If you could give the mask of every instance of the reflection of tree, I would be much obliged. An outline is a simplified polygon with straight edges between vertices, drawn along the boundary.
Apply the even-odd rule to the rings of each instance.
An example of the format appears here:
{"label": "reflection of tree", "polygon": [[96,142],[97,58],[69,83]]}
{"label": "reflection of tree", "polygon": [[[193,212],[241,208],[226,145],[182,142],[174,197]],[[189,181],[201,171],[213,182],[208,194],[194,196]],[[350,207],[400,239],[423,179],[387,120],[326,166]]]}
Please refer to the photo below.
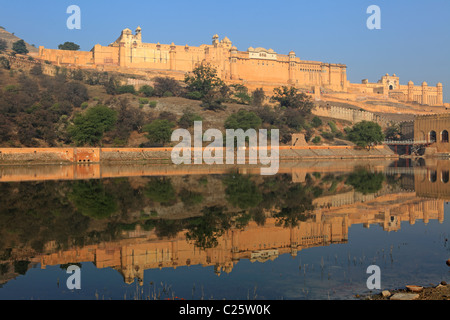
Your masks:
{"label": "reflection of tree", "polygon": [[155,231],[158,238],[162,238],[165,237],[169,238],[173,238],[183,229],[183,225],[182,221],[178,220],[169,220],[161,219],[155,222]]}
{"label": "reflection of tree", "polygon": [[176,200],[176,194],[174,189],[170,178],[151,178],[146,187],[144,191],[145,195],[153,201],[159,203],[164,206],[169,206],[174,204]]}
{"label": "reflection of tree", "polygon": [[179,192],[179,196],[182,202],[187,206],[192,206],[198,204],[199,204],[203,201],[203,197],[201,193],[195,192],[184,188]]}
{"label": "reflection of tree", "polygon": [[231,227],[231,215],[227,214],[224,207],[216,206],[206,207],[202,210],[203,216],[195,218],[189,220],[186,235],[187,240],[194,240],[196,245],[197,246],[204,249],[214,247],[218,245],[217,237],[219,237],[227,230]]}
{"label": "reflection of tree", "polygon": [[35,251],[42,252],[45,242],[53,240],[59,245],[63,246],[67,244],[70,239],[81,237],[85,234],[89,223],[89,218],[82,215],[75,211],[72,205],[67,199],[67,195],[71,190],[72,182],[65,182],[48,181],[44,182],[0,183],[0,245],[3,247],[9,245],[11,241],[10,233],[15,234],[13,238],[22,246],[30,245]]}
{"label": "reflection of tree", "polygon": [[317,194],[317,188],[313,187],[304,186],[300,184],[296,184],[289,187],[289,188],[284,194],[280,194],[281,201],[280,208],[279,206],[280,211],[273,216],[277,219],[277,224],[286,227],[292,227],[297,226],[299,221],[306,221],[307,217],[307,214],[311,212],[314,208],[312,202],[315,196],[315,191]]}
{"label": "reflection of tree", "polygon": [[69,198],[80,213],[86,216],[98,219],[102,219],[107,218],[117,211],[117,202],[115,196],[106,192],[102,182],[98,180],[89,180],[87,181],[79,181],[74,184],[72,192],[68,196]]}
{"label": "reflection of tree", "polygon": [[30,264],[30,261],[23,260],[19,260],[14,262],[14,272],[19,274],[24,276],[28,269],[28,265]]}
{"label": "reflection of tree", "polygon": [[384,175],[381,173],[372,173],[361,167],[352,173],[347,177],[346,184],[351,185],[357,191],[365,195],[371,193],[375,193],[381,190],[384,179]]}
{"label": "reflection of tree", "polygon": [[223,181],[226,186],[225,192],[227,200],[234,206],[243,209],[247,209],[255,207],[262,201],[262,195],[259,189],[253,181],[248,176],[244,176],[239,174],[232,174],[225,177]]}

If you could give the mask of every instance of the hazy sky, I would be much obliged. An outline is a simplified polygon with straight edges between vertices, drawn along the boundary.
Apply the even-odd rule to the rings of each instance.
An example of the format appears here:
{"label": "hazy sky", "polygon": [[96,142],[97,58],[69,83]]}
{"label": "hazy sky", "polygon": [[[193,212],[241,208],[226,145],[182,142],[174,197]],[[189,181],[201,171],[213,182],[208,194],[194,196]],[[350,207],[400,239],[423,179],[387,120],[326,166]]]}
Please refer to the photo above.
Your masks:
{"label": "hazy sky", "polygon": [[[346,64],[348,79],[359,84],[365,78],[374,83],[387,73],[399,75],[401,84],[406,84],[410,80],[419,85],[424,81],[433,86],[442,81],[444,88],[444,101],[450,103],[450,0],[419,1],[415,0],[314,0],[289,0],[268,1],[264,0],[190,1],[185,0],[157,1],[148,0],[120,1],[93,0],[11,1],[0,0],[0,25],[32,44],[53,48],[66,41],[72,41],[80,45],[82,50],[89,50],[97,43],[107,45],[117,39],[122,29],[129,28],[134,31],[137,26],[141,26],[144,42],[185,45],[196,46],[205,43],[210,44],[212,36],[217,33],[222,38],[226,35],[239,50],[245,51],[249,46],[271,48],[282,55],[294,50],[300,59]],[[81,30],[69,30],[65,24],[69,16],[66,12],[67,6],[75,4],[81,8]],[[381,30],[369,30],[365,24],[370,15],[365,12],[370,5],[378,5],[381,10]]]}

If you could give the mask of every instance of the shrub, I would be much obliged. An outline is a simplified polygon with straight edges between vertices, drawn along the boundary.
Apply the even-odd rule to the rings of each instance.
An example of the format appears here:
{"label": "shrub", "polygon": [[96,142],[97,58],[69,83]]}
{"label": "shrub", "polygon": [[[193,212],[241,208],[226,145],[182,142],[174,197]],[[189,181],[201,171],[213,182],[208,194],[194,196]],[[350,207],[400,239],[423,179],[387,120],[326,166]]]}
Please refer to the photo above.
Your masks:
{"label": "shrub", "polygon": [[311,124],[314,128],[316,128],[320,127],[323,123],[321,119],[318,117],[316,116],[312,119]]}
{"label": "shrub", "polygon": [[319,136],[317,136],[313,138],[312,141],[314,144],[319,144],[321,141],[321,137]]}
{"label": "shrub", "polygon": [[166,119],[157,119],[150,123],[144,126],[143,130],[147,133],[146,137],[148,138],[149,142],[162,145],[170,141],[171,136],[173,127],[174,127],[174,123],[169,121]]}
{"label": "shrub", "polygon": [[155,108],[157,105],[157,101],[150,101],[149,104],[150,109],[151,108]]}
{"label": "shrub", "polygon": [[188,99],[197,100],[201,100],[202,96],[202,95],[199,91],[195,91],[193,92],[188,92],[186,96]]}
{"label": "shrub", "polygon": [[146,97],[150,97],[154,95],[154,88],[148,85],[144,85],[140,87],[139,92],[141,94],[145,96]]}
{"label": "shrub", "polygon": [[133,85],[122,85],[117,88],[117,92],[118,94],[122,94],[129,93],[134,94],[136,93],[135,89]]}
{"label": "shrub", "polygon": [[145,98],[139,98],[139,103],[142,104],[148,104],[149,103],[149,99]]}

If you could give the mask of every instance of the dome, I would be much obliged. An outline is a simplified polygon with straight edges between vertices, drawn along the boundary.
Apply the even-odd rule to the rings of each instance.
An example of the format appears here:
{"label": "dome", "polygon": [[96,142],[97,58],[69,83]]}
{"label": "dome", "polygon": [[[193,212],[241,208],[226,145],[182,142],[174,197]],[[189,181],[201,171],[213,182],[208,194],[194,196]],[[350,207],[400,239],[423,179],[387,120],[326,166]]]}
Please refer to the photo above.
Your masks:
{"label": "dome", "polygon": [[253,47],[249,47],[248,50],[249,51],[254,51],[254,48]]}
{"label": "dome", "polygon": [[422,86],[427,86],[428,85],[427,82],[424,81],[422,84]]}
{"label": "dome", "polygon": [[223,42],[227,43],[231,43],[231,41],[225,36],[222,41]]}
{"label": "dome", "polygon": [[443,86],[442,83],[438,82],[440,83],[437,83],[437,87],[442,87]]}
{"label": "dome", "polygon": [[408,83],[408,85],[414,85],[413,81],[410,80]]}

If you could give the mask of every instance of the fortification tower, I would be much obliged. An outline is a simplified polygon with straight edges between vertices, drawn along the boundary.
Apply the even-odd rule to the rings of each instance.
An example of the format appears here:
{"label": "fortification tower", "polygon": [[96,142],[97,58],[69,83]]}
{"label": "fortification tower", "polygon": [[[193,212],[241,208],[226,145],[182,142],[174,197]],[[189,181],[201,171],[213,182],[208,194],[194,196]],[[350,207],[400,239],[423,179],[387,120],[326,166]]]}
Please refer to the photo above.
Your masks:
{"label": "fortification tower", "polygon": [[428,84],[424,81],[422,84],[422,102],[420,103],[424,104],[428,104]]}
{"label": "fortification tower", "polygon": [[296,55],[294,51],[290,51],[289,54],[289,78],[288,83],[294,83],[295,75]]}
{"label": "fortification tower", "polygon": [[437,87],[437,103],[438,105],[442,105],[444,104],[443,101],[443,87],[442,83],[439,82],[436,87]]}

